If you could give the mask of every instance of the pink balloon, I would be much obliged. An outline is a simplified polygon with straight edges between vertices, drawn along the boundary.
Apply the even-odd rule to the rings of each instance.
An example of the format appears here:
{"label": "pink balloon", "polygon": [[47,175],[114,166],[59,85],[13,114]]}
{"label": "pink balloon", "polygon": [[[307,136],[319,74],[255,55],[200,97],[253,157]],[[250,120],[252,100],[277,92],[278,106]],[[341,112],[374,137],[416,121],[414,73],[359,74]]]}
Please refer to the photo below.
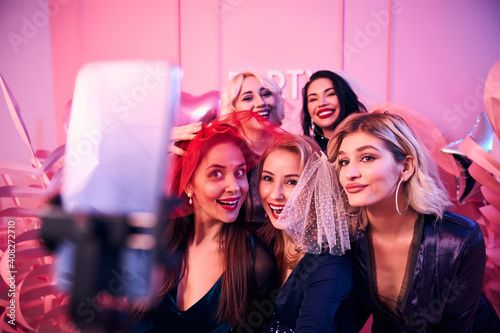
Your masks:
{"label": "pink balloon", "polygon": [[182,92],[181,95],[181,99],[179,111],[176,120],[176,125],[181,126],[197,122],[207,123],[218,116],[219,110],[220,93],[217,91],[211,91],[199,96],[194,96],[188,93]]}

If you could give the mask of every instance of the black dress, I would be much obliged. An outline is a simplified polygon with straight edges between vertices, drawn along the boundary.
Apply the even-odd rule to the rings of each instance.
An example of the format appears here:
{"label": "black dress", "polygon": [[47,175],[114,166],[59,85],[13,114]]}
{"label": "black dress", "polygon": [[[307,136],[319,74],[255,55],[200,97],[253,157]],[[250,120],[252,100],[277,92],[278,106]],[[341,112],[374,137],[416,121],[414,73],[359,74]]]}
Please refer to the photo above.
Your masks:
{"label": "black dress", "polygon": [[311,254],[307,253],[299,262],[283,285],[276,298],[276,316],[269,326],[271,332],[326,332],[357,332],[356,321],[356,309],[351,259],[349,255],[335,256],[328,254]]}
{"label": "black dress", "polygon": [[317,142],[321,149],[326,154],[327,147],[329,140],[329,139],[320,134],[316,133],[314,137],[315,141]]}
{"label": "black dress", "polygon": [[369,315],[373,314],[372,332],[449,332],[453,333],[464,332],[500,332],[500,321],[494,309],[481,291],[485,266],[485,244],[479,225],[471,219],[449,212],[445,212],[442,220],[436,220],[435,216],[428,215],[420,216],[416,223],[413,240],[408,259],[404,281],[398,298],[391,309],[382,303],[377,293],[375,268],[373,264],[373,252],[369,236],[359,240],[353,246],[355,270],[357,277],[359,328],[363,326]]}
{"label": "black dress", "polygon": [[272,304],[271,293],[275,288],[276,276],[276,262],[274,256],[258,237],[250,234],[247,238],[252,253],[257,291],[254,303],[255,307],[248,317],[240,320],[238,327],[218,320],[215,315],[217,311],[221,293],[222,282],[222,275],[207,293],[200,300],[184,312],[177,309],[177,288],[170,290],[156,309],[144,315],[140,321],[135,325],[133,332],[209,332],[213,333],[230,332],[233,327],[244,332],[260,332],[260,328],[256,329],[264,324],[266,319],[270,317],[273,311],[268,304]]}

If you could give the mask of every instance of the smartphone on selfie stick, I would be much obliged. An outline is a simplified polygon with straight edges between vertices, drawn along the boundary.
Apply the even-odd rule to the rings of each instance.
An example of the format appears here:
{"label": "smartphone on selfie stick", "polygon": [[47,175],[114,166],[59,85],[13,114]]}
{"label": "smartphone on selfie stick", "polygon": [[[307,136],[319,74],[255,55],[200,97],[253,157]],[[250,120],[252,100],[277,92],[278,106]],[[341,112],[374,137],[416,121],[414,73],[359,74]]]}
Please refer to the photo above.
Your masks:
{"label": "smartphone on selfie stick", "polygon": [[164,197],[166,168],[168,161],[167,147],[172,123],[179,106],[181,75],[180,68],[163,61],[118,61],[86,64],[78,73],[72,105],[65,156],[61,194],[51,203],[42,217],[42,237],[45,243],[56,255],[56,272],[60,287],[71,293],[71,320],[83,332],[128,332],[131,327],[131,313],[123,310],[123,301],[143,301],[150,296],[153,270],[159,260],[164,261],[159,247],[163,226],[161,222],[175,202]]}

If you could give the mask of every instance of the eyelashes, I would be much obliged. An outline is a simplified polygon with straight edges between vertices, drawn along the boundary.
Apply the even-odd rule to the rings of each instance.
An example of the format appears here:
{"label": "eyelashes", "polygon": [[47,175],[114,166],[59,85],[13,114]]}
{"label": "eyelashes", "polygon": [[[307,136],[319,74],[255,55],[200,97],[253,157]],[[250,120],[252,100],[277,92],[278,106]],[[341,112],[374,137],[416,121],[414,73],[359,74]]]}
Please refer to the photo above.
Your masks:
{"label": "eyelashes", "polygon": [[[250,102],[254,100],[254,94],[248,94],[250,93],[246,94],[241,98],[241,101],[248,102]],[[261,99],[262,98],[268,98],[273,96],[272,92],[268,90],[264,90],[260,92]]]}
{"label": "eyelashes", "polygon": [[[209,177],[212,178],[220,179],[224,178],[225,173],[219,170],[216,170],[209,173]],[[242,168],[235,171],[234,174],[236,178],[240,178],[244,177],[246,173],[246,169]]]}
{"label": "eyelashes", "polygon": [[[370,155],[365,155],[361,157],[360,162],[370,162],[375,160],[376,159],[374,156]],[[341,159],[338,161],[338,165],[341,167],[348,165],[351,162],[347,159]]]}
{"label": "eyelashes", "polygon": [[[294,179],[287,179],[284,184],[287,185],[297,186],[298,180]],[[274,182],[274,179],[271,177],[267,175],[263,175],[265,176],[262,176],[262,181],[272,183],[270,182]]]}

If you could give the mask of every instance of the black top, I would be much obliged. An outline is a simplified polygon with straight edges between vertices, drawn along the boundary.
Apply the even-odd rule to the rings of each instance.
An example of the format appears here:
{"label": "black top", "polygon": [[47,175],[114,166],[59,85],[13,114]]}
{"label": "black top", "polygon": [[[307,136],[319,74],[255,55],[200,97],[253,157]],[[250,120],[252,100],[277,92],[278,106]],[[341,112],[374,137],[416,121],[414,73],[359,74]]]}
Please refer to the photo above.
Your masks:
{"label": "black top", "polygon": [[315,141],[317,142],[321,149],[326,154],[327,147],[329,140],[329,139],[317,133],[316,133],[314,137]]}
{"label": "black top", "polygon": [[471,219],[449,212],[445,212],[442,220],[436,220],[436,216],[426,215],[418,219],[414,234],[414,242],[410,250],[406,272],[400,295],[391,309],[384,305],[376,295],[376,278],[371,245],[368,231],[364,237],[353,244],[355,270],[357,277],[359,328],[363,326],[369,315],[373,314],[372,332],[452,332],[500,332],[500,322],[494,309],[481,292],[486,259],[484,239],[478,224]]}
{"label": "black top", "polygon": [[[156,309],[145,315],[135,326],[133,332],[140,332],[230,332],[233,326],[227,323],[221,322],[215,317],[220,299],[222,283],[222,275],[208,292],[196,303],[184,312],[177,309],[177,288],[170,290]],[[250,235],[246,238],[252,251],[257,291],[257,296],[253,303],[255,307],[248,317],[241,320],[239,326],[246,332],[253,332],[255,327],[261,326],[266,318],[270,317],[273,311],[268,304],[272,304],[270,295],[276,284],[276,262],[274,256],[258,237]],[[257,322],[254,317],[262,319]]]}
{"label": "black top", "polygon": [[296,332],[357,332],[355,311],[356,311],[351,259],[349,255],[335,256],[328,254],[311,254],[307,253],[299,262],[286,281],[279,292],[275,302],[278,325],[271,323],[271,331],[282,332],[272,328],[278,326],[283,330],[286,326]]}

